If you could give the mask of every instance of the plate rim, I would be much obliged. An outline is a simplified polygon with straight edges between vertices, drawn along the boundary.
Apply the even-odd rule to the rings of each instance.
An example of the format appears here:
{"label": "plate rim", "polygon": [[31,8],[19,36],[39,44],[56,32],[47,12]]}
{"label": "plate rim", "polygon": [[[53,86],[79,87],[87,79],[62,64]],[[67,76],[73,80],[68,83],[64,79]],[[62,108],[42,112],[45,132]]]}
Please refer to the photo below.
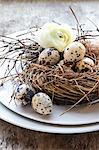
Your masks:
{"label": "plate rim", "polygon": [[[65,122],[67,123],[62,122],[64,123],[59,123],[57,120],[53,122],[51,122],[47,120],[42,120],[44,119],[39,120],[39,118],[34,117],[36,118],[32,118],[28,116],[26,116],[26,115],[19,112],[14,109],[10,108],[5,104],[1,101],[0,102],[0,103],[6,107],[6,108],[15,113],[18,115],[19,115],[27,119],[33,120],[38,122],[43,123],[55,125],[61,125],[62,126],[66,125],[69,126],[67,125],[72,126],[77,126],[88,125],[96,123],[99,123],[99,121],[93,121],[84,123],[78,122],[80,123],[71,123]],[[40,115],[39,113],[38,115]],[[26,106],[25,105],[25,107],[26,107]],[[29,106],[28,105],[28,107],[29,107]]]}
{"label": "plate rim", "polygon": [[[23,123],[23,125],[19,125],[21,124],[17,122],[17,124],[13,118],[13,116],[11,120],[11,116],[9,119],[7,115],[6,117],[1,115],[1,112],[0,115],[0,119],[5,121],[16,126],[21,127],[25,129],[27,129],[35,131],[43,132],[47,133],[62,134],[76,134],[85,133],[94,132],[99,130],[99,123],[91,125],[81,126],[83,127],[79,126],[81,127],[76,126],[78,127],[73,126],[71,129],[71,126],[62,126],[52,125],[51,123],[51,125],[44,123],[40,123],[36,121],[31,121],[28,119],[21,116],[13,112],[7,108],[2,104],[0,102],[0,107],[1,107],[3,111],[7,111],[8,113],[6,114],[11,114],[15,116],[17,117],[15,118],[20,118],[22,122],[22,120],[27,120],[27,121],[35,124],[39,124],[45,127],[43,128],[34,128],[34,127],[33,125],[31,129],[29,126],[27,128],[26,124]],[[51,128],[53,128],[49,130],[49,128],[46,129],[46,128],[48,126]],[[72,130],[73,128],[73,132]]]}

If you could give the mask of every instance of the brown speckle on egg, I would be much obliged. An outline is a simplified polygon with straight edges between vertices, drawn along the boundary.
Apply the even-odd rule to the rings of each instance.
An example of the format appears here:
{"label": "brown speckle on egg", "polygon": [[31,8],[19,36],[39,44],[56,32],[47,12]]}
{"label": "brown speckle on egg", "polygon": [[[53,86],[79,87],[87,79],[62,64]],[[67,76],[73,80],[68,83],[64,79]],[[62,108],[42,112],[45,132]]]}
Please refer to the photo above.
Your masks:
{"label": "brown speckle on egg", "polygon": [[52,49],[49,49],[49,50],[47,53],[49,57],[52,53]]}
{"label": "brown speckle on egg", "polygon": [[51,60],[48,60],[50,61],[46,63],[46,65],[50,65]]}
{"label": "brown speckle on egg", "polygon": [[[47,115],[51,113],[50,109],[51,111],[52,109],[52,102],[50,98],[47,94],[41,92],[36,94],[35,94],[32,99],[32,106],[34,110],[40,114]],[[39,97],[38,95],[39,93]],[[35,109],[36,107],[36,111]]]}

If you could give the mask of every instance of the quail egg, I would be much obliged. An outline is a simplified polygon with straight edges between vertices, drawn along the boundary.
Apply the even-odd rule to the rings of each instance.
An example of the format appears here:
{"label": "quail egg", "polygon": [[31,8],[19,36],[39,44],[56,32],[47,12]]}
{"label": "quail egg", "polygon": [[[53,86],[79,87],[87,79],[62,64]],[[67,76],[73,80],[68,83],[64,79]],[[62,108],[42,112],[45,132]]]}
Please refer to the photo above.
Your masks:
{"label": "quail egg", "polygon": [[30,103],[31,103],[32,99],[32,97],[33,97],[35,93],[35,89],[31,89],[28,85],[24,84],[20,84],[22,85],[19,85],[15,93],[15,98],[17,103],[20,104],[26,105]]}
{"label": "quail egg", "polygon": [[84,63],[90,65],[90,66],[94,66],[95,65],[94,61],[90,58],[88,57],[84,57],[83,60]]}
{"label": "quail egg", "polygon": [[78,72],[81,72],[83,70],[84,71],[88,70],[92,71],[92,67],[95,65],[93,60],[87,57],[84,57],[84,58],[76,63],[76,68]]}
{"label": "quail egg", "polygon": [[52,102],[50,98],[47,94],[40,92],[36,94],[35,94],[32,99],[32,106],[34,110],[40,114],[45,115],[51,114],[53,106]]}
{"label": "quail egg", "polygon": [[58,63],[60,59],[60,56],[58,51],[53,48],[48,48],[44,50],[40,53],[38,60],[39,65],[40,64],[47,65],[54,65]]}
{"label": "quail egg", "polygon": [[82,43],[78,42],[74,42],[70,44],[65,48],[64,53],[64,61],[67,62],[76,62],[83,59],[86,51],[85,47]]}

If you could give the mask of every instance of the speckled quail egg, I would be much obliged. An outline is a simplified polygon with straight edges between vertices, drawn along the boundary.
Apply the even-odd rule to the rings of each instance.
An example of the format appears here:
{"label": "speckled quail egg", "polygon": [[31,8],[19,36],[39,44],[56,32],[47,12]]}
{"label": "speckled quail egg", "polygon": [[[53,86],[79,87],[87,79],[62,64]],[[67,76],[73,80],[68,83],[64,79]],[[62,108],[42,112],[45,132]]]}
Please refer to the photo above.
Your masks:
{"label": "speckled quail egg", "polygon": [[50,98],[47,94],[40,92],[36,94],[35,94],[32,99],[32,106],[34,110],[40,114],[45,115],[51,114],[53,106],[52,102]]}
{"label": "speckled quail egg", "polygon": [[47,65],[53,65],[57,64],[58,61],[59,63],[60,57],[59,52],[53,48],[48,48],[44,50],[40,53],[38,60],[39,65],[40,64]]}
{"label": "speckled quail egg", "polygon": [[84,57],[83,60],[84,63],[90,65],[90,66],[94,66],[95,65],[94,61],[90,58],[88,57]]}
{"label": "speckled quail egg", "polygon": [[93,60],[87,57],[84,57],[84,58],[76,63],[76,67],[77,71],[81,72],[82,70],[85,71],[83,70],[88,70],[92,71],[92,67],[95,65]]}
{"label": "speckled quail egg", "polygon": [[74,42],[70,44],[65,48],[64,53],[64,58],[65,62],[76,62],[83,59],[84,56],[86,51],[85,47],[82,43],[78,42]]}
{"label": "speckled quail egg", "polygon": [[24,84],[20,84],[22,85],[19,85],[16,91],[15,96],[16,102],[19,104],[27,105],[27,104],[31,103],[32,99],[32,97],[33,97],[35,93],[35,89],[32,88],[32,90],[28,85]]}

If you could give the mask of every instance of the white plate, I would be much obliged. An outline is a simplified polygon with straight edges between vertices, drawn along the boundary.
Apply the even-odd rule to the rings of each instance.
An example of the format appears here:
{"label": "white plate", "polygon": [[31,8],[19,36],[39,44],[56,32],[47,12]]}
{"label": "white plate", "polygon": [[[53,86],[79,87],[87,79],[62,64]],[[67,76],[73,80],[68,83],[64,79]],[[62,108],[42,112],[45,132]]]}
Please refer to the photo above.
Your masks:
{"label": "white plate", "polygon": [[96,104],[89,107],[90,106],[80,106],[70,111],[65,113],[64,115],[60,116],[68,107],[69,106],[64,106],[54,105],[54,107],[51,115],[47,116],[43,116],[38,114],[39,113],[34,112],[31,106],[27,106],[15,105],[17,104],[13,101],[10,102],[10,98],[12,91],[12,87],[13,89],[11,82],[7,82],[4,87],[0,88],[0,99],[1,103],[5,105],[8,108],[20,115],[25,117],[31,119],[41,122],[53,124],[64,125],[78,125],[94,123],[99,122],[99,104]]}
{"label": "white plate", "polygon": [[16,114],[17,113],[14,113],[8,109],[0,103],[0,119],[1,119],[17,126],[28,129],[36,131],[38,131],[52,133],[67,134],[82,133],[90,132],[99,130],[99,125],[98,123],[96,124],[87,125],[83,126],[65,126],[53,125],[41,123],[28,119],[25,118],[21,116]]}
{"label": "white plate", "polygon": [[[70,111],[65,113],[64,115],[60,116],[68,107],[69,106],[64,106],[54,105],[54,108],[51,115],[49,116],[43,116],[36,113],[33,110],[30,106],[23,107],[18,105],[16,106],[14,101],[13,101],[10,103],[9,104],[11,93],[12,95],[12,90],[13,88],[11,82],[9,82],[2,88],[0,88],[0,99],[1,103],[5,105],[5,106],[18,114],[19,114],[27,118],[28,118],[41,122],[54,124],[63,125],[78,125],[94,123],[99,122],[99,104],[96,104],[90,107],[87,106],[87,107],[82,106],[75,108],[74,109]],[[19,31],[18,33],[11,35],[9,35],[9,37],[18,38],[20,37],[20,39],[24,37],[24,35],[20,36],[17,36],[21,33]],[[1,68],[0,69],[0,76],[1,78],[2,74],[6,68],[6,65]],[[26,37],[27,36],[31,36],[31,34],[25,34],[25,39]],[[22,31],[21,34],[25,32],[28,32],[26,31]],[[9,39],[5,39],[8,40],[9,42]],[[2,46],[2,43],[1,44]]]}

